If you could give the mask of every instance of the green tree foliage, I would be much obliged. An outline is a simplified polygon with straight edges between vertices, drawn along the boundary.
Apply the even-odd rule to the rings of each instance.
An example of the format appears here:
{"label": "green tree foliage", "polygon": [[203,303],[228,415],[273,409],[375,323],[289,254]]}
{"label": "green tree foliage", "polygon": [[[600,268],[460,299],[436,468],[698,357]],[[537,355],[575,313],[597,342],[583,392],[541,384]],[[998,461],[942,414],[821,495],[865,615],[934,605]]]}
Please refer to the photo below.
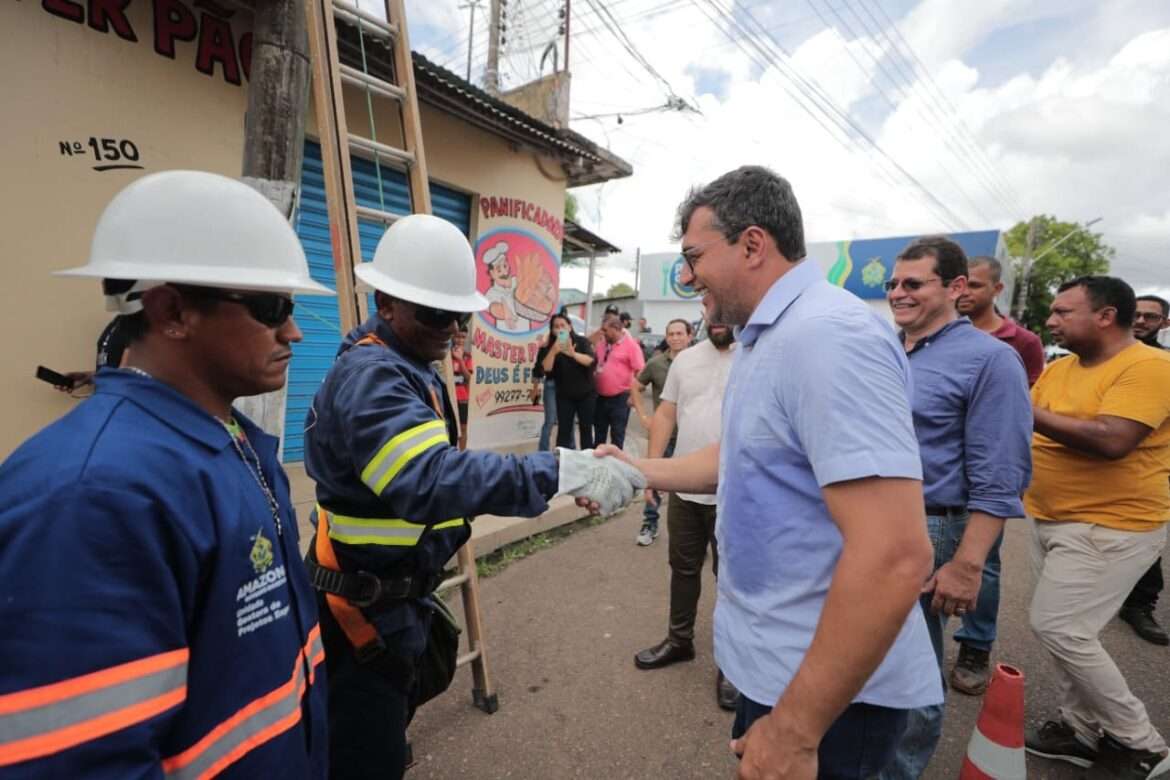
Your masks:
{"label": "green tree foliage", "polygon": [[628,284],[623,282],[619,282],[611,286],[606,293],[606,298],[615,298],[626,297],[635,295],[635,289]]}
{"label": "green tree foliage", "polygon": [[[1039,258],[1032,265],[1029,288],[1022,319],[1024,325],[1042,336],[1046,344],[1051,341],[1044,323],[1048,319],[1050,306],[1059,284],[1082,275],[1107,273],[1116,250],[1103,241],[1102,236],[1075,223],[1060,221],[1049,215],[1039,215],[1031,220],[1035,225],[1033,257]],[[1016,292],[1018,297],[1023,284],[1022,268],[1027,251],[1028,222],[1019,222],[1004,235],[1007,249],[1015,264]]]}
{"label": "green tree foliage", "polygon": [[565,196],[564,215],[565,219],[576,221],[578,212],[578,202],[576,198],[572,193],[566,192]]}

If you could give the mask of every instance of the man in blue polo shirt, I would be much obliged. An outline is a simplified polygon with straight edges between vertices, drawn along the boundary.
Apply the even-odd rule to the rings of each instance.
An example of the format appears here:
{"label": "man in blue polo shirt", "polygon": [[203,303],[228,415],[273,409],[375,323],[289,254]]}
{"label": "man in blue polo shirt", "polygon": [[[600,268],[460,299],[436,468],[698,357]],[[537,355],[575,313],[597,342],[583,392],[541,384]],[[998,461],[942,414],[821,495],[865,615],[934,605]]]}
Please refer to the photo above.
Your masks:
{"label": "man in blue polo shirt", "polygon": [[764,167],[742,167],[691,193],[678,212],[686,268],[680,281],[701,291],[709,320],[737,325],[739,344],[724,400],[722,443],[677,459],[637,461],[652,486],[661,490],[718,494],[720,570],[715,618],[715,648],[718,665],[741,693],[731,747],[741,756],[740,777],[871,778],[889,766],[912,709],[941,703],[943,694],[924,619],[914,605],[930,570],[931,550],[925,527],[919,454],[908,401],[909,365],[892,329],[855,296],[828,283],[805,255],[801,212],[788,182]]}
{"label": "man in blue polo shirt", "polygon": [[[935,570],[920,600],[941,673],[943,658],[943,633],[948,616],[961,616],[975,609],[987,556],[1001,534],[1006,517],[1023,517],[1022,494],[1030,479],[1032,415],[1027,377],[1021,357],[1011,346],[975,327],[968,318],[958,316],[956,303],[966,290],[968,261],[960,245],[940,235],[916,239],[899,254],[891,277],[885,284],[889,304],[909,358],[913,378],[912,411],[923,464],[927,527],[935,550]],[[893,767],[883,776],[893,780],[921,777],[941,736],[943,708],[938,704],[914,711]]]}

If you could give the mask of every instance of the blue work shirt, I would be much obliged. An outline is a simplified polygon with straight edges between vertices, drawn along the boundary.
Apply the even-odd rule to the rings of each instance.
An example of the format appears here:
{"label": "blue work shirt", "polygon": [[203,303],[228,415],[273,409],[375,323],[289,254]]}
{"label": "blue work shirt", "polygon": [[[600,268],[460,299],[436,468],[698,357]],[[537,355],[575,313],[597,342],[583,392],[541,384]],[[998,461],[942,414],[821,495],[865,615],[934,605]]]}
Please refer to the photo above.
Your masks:
{"label": "blue work shirt", "polygon": [[[12,700],[0,719],[0,775],[7,777],[127,778],[266,777],[325,778],[327,771],[326,709],[322,647],[315,597],[302,564],[288,481],[277,459],[278,441],[235,413],[250,445],[240,443],[252,465],[246,465],[224,425],[167,384],[123,370],[103,369],[97,374],[95,395],[23,443],[0,468],[0,650],[0,697]],[[258,466],[279,506],[279,528],[254,470]]]}
{"label": "blue work shirt", "polygon": [[[536,516],[548,509],[547,499],[557,493],[559,470],[555,452],[542,452],[521,456],[485,451],[460,451],[456,445],[455,416],[443,382],[436,369],[407,350],[387,323],[375,314],[348,335],[315,397],[305,430],[305,467],[316,484],[317,504],[332,513],[328,533],[342,571],[366,571],[386,578],[407,575],[434,576],[472,535],[468,520],[478,514]],[[429,608],[416,598],[376,605],[363,611],[389,646],[402,656],[418,656],[425,650]],[[382,343],[360,343],[371,333]]]}
{"label": "blue work shirt", "polygon": [[[844,542],[825,505],[821,488],[835,483],[869,477],[921,479],[921,464],[909,406],[909,365],[892,329],[854,295],[825,281],[818,265],[804,260],[774,283],[741,332],[723,407],[723,430],[719,470],[717,538],[721,561],[715,617],[715,651],[720,669],[750,700],[774,705],[795,675],[810,646]],[[893,708],[914,708],[943,702],[936,663],[921,610],[912,609],[885,658],[854,700]]]}
{"label": "blue work shirt", "polygon": [[1014,348],[975,327],[965,316],[951,322],[921,341],[908,353],[913,380],[912,404],[914,425],[922,456],[925,504],[932,507],[964,508],[1002,518],[1025,516],[1021,497],[1031,478],[1032,409],[1026,373],[1021,358]]}

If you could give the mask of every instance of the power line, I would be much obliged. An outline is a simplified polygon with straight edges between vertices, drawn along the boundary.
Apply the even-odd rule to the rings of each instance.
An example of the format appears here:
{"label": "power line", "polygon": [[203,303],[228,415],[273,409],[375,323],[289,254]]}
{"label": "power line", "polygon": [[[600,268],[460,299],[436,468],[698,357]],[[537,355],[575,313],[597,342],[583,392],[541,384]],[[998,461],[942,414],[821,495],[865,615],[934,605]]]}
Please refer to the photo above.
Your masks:
{"label": "power line", "polygon": [[[871,12],[867,4],[862,0],[860,4],[893,53],[894,61],[912,74],[918,71],[927,94],[931,96],[935,108],[939,113],[953,118],[959,136],[973,152],[976,159],[980,161],[986,174],[991,177],[1003,197],[1014,206],[1013,210],[1018,215],[1028,213],[1022,207],[1018,194],[998,173],[975,140],[973,135],[953,105],[940,90],[929,70],[903,36],[897,26],[885,12],[880,3],[874,3],[874,7],[885,21],[885,25],[880,24]],[[897,43],[885,32],[891,29],[901,45]],[[937,109],[940,102],[945,110]],[[912,75],[907,81],[914,83]]]}
{"label": "power line", "polygon": [[[847,36],[855,40],[861,39],[835,8],[830,7],[830,11],[843,29],[842,41],[846,53],[864,77],[871,77],[871,72],[856,55],[845,38]],[[963,177],[955,175],[940,158],[938,164],[954,187],[972,209],[987,223],[991,222],[986,213],[961,184]],[[870,83],[893,113],[898,112],[897,95],[892,98],[876,77]],[[872,63],[896,89],[898,85],[897,80],[890,77],[889,73],[883,65],[864,44],[862,47]],[[828,30],[834,28],[811,0],[806,1]],[[958,158],[961,165],[965,164],[960,154],[955,153],[954,148],[948,144],[948,148]]]}
{"label": "power line", "polygon": [[[790,63],[791,55],[759,21],[750,11],[734,0],[731,11],[714,0],[704,0],[728,26],[723,32],[734,39],[733,27],[742,34],[741,40],[753,47],[766,64],[762,64],[754,57],[748,56],[765,71],[773,67],[796,92],[785,85],[785,90],[810,117],[827,130],[824,120],[828,120],[838,131],[831,136],[849,150],[851,145],[856,145],[875,159],[882,161],[913,186],[942,220],[946,224],[967,229],[967,223],[879,146],[867,132],[833,101],[817,83],[808,79]],[[739,16],[752,22],[758,31],[754,34],[739,20]],[[883,166],[878,169],[887,179],[890,175]],[[770,42],[771,49],[763,44],[764,39]],[[740,14],[732,13],[736,7]],[[698,5],[700,0],[691,0]],[[844,133],[844,141],[839,134]],[[742,45],[741,50],[748,52]]]}

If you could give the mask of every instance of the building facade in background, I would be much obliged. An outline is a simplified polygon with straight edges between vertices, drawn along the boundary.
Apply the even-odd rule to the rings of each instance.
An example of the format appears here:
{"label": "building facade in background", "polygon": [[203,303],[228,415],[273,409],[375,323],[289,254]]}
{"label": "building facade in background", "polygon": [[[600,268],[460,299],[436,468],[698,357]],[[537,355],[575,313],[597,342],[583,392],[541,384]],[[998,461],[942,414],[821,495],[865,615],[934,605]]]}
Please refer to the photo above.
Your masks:
{"label": "building facade in background", "polygon": [[[45,2],[0,4],[0,28],[9,32],[0,53],[6,142],[0,154],[7,181],[0,198],[5,220],[3,255],[9,293],[0,314],[6,332],[38,335],[11,341],[0,400],[9,413],[0,422],[0,457],[6,456],[19,442],[79,402],[34,379],[38,364],[63,372],[92,368],[97,337],[108,320],[97,285],[53,278],[52,271],[84,263],[98,215],[113,195],[139,176],[167,169],[198,169],[239,177],[243,155],[251,48],[252,15],[242,7],[185,0],[130,0],[120,3]],[[509,445],[537,436],[543,415],[525,403],[536,344],[556,304],[566,189],[629,175],[631,166],[576,133],[545,124],[415,54],[415,72],[434,211],[469,236],[479,264],[481,291],[505,304],[506,316],[485,312],[473,319],[471,341],[477,373],[472,382],[470,443],[474,446]],[[296,318],[306,338],[295,346],[286,401],[284,460],[301,460],[304,415],[342,337],[336,299],[298,295]],[[308,255],[314,279],[334,288],[335,279],[314,110],[308,107],[302,185],[294,225]],[[398,214],[411,211],[405,174],[384,162],[352,154],[357,203]],[[375,100],[372,132],[364,95],[346,86],[347,124],[355,133],[400,147],[401,129],[393,103]],[[356,29],[337,19],[341,61],[360,68],[361,46]],[[385,226],[362,220],[362,253],[368,261]],[[371,72],[388,72],[390,53],[364,40]]]}

